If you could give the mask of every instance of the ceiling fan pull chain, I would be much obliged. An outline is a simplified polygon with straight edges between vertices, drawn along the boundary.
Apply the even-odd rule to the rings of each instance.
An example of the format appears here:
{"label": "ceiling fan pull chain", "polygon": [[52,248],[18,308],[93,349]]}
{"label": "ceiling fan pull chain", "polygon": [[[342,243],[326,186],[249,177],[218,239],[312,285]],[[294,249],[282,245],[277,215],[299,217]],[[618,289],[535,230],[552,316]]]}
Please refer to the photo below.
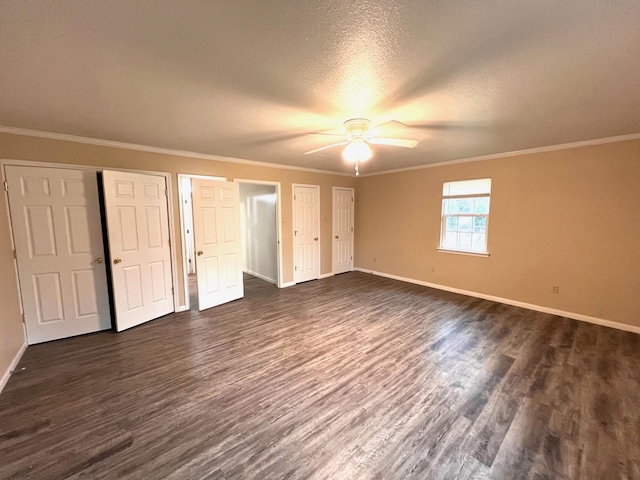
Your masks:
{"label": "ceiling fan pull chain", "polygon": [[359,163],[357,159],[356,158],[355,167],[355,175],[358,176],[359,176]]}

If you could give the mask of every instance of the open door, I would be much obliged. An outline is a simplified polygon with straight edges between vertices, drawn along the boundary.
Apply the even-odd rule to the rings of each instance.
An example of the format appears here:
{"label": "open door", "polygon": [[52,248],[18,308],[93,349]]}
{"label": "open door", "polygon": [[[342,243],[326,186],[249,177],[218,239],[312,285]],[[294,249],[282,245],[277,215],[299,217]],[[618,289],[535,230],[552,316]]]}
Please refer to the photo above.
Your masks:
{"label": "open door", "polygon": [[109,329],[111,324],[105,264],[96,175],[95,171],[21,166],[6,166],[6,176],[20,285],[28,342],[32,344]]}
{"label": "open door", "polygon": [[244,297],[241,256],[242,250],[240,230],[239,185],[235,183],[192,178],[192,195],[194,235],[196,254],[196,273],[198,288],[199,311]]}
{"label": "open door", "polygon": [[168,217],[167,192],[165,177],[161,176],[113,171],[103,171],[103,179],[115,312],[116,330],[121,331],[167,314],[174,311]]}

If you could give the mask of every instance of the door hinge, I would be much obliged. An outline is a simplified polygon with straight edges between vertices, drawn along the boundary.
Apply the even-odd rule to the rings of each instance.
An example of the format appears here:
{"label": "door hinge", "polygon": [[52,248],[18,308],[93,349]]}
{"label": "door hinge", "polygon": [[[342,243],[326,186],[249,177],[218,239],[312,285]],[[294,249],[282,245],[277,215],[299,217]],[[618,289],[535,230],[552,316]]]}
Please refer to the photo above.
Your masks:
{"label": "door hinge", "polygon": [[352,202],[354,202],[354,197],[351,198]]}
{"label": "door hinge", "polygon": [[17,252],[14,248],[13,253],[14,260],[15,259],[17,259]]}
{"label": "door hinge", "polygon": [[351,226],[351,232],[355,231],[354,230],[353,226],[352,228]]}
{"label": "door hinge", "polygon": [[24,313],[21,315],[22,321],[22,322],[26,324],[25,314]]}
{"label": "door hinge", "polygon": [[165,188],[165,196],[168,197],[168,188]]}
{"label": "door hinge", "polygon": [[353,260],[353,256],[351,256],[350,259]]}
{"label": "door hinge", "polygon": [[172,287],[172,288],[171,291],[172,289],[172,294],[174,294],[174,287]]}
{"label": "door hinge", "polygon": [[9,191],[8,182],[6,181],[4,181],[4,189],[7,193]]}
{"label": "door hinge", "polygon": [[[294,197],[294,201],[297,200],[297,196],[295,194]],[[5,181],[5,183],[6,183],[6,182]]]}
{"label": "door hinge", "polygon": [[297,271],[297,266],[295,266],[294,269],[294,271]]}

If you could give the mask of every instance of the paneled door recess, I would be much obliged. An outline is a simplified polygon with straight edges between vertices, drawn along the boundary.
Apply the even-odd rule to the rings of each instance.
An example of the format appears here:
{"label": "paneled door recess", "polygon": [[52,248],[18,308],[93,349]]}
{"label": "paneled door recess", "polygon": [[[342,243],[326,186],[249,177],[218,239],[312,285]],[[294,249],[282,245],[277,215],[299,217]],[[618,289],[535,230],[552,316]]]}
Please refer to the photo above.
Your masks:
{"label": "paneled door recess", "polygon": [[113,171],[103,171],[103,179],[115,310],[116,330],[121,331],[159,317],[174,311],[167,198],[165,177],[161,176]]}
{"label": "paneled door recess", "polygon": [[28,343],[33,344],[108,329],[111,325],[96,172],[69,169],[5,166],[20,286]]}
{"label": "paneled door recess", "polygon": [[320,274],[320,249],[319,243],[320,229],[319,186],[294,185],[294,281],[298,283],[311,280],[318,279]]}
{"label": "paneled door recess", "polygon": [[241,258],[242,250],[240,227],[240,213],[239,184],[234,182],[225,182],[192,178],[192,195],[194,238],[196,254],[196,274],[198,290],[199,311],[244,297],[244,290]]}
{"label": "paneled door recess", "polygon": [[332,216],[333,220],[332,261],[332,270],[334,274],[345,273],[353,270],[354,234],[354,189],[334,187],[333,189]]}

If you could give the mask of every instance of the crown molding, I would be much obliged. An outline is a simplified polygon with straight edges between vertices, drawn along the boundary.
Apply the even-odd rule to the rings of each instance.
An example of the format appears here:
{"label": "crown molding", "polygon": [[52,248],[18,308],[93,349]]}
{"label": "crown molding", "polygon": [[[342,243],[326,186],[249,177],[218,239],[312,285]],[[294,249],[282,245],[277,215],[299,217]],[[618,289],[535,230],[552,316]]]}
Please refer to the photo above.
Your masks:
{"label": "crown molding", "polygon": [[[207,154],[188,151],[170,149],[73,135],[4,126],[0,125],[0,133],[4,133],[85,144],[110,147],[168,155],[222,162],[249,165],[270,168],[300,171],[340,176],[353,177],[353,174],[305,167],[295,166]],[[635,140],[640,138],[640,133],[630,134],[533,148],[465,158],[414,166],[363,174],[358,177],[366,177],[433,168],[451,165],[540,153]]]}
{"label": "crown molding", "polygon": [[222,162],[229,163],[249,165],[270,168],[292,170],[332,175],[352,177],[354,174],[312,168],[295,166],[229,157],[188,151],[169,149],[144,145],[65,134],[35,130],[4,126],[0,125],[0,133],[4,133],[25,136],[65,141],[84,144],[109,147],[176,156]]}
{"label": "crown molding", "polygon": [[427,164],[363,174],[359,177],[367,177],[418,170],[465,163],[496,159],[506,158],[515,156],[526,155],[591,146],[621,142],[640,139],[640,133],[629,134],[576,142],[533,148],[480,156],[463,158],[459,159]]}

